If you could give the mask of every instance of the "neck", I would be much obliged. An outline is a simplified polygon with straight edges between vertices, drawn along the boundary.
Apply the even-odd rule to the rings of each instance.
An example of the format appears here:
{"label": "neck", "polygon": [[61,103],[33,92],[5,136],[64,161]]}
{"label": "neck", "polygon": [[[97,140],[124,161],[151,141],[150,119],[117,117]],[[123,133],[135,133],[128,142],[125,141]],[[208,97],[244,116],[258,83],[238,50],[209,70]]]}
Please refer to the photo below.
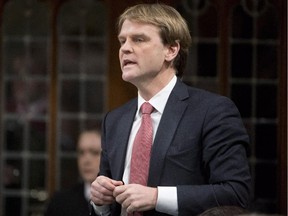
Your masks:
{"label": "neck", "polygon": [[139,93],[146,101],[148,101],[155,95],[160,91],[171,81],[175,74],[173,73],[170,74],[165,76],[158,76],[154,78],[156,79],[150,80],[150,81],[143,84],[137,86]]}

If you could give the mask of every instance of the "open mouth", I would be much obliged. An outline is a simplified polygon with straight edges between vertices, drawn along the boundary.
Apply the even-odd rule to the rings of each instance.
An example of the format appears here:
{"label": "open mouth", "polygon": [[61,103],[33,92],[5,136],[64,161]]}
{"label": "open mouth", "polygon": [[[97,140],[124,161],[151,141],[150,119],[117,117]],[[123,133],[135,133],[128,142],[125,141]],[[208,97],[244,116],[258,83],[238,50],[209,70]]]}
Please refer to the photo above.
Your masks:
{"label": "open mouth", "polygon": [[125,60],[124,59],[123,64],[124,67],[130,65],[136,64],[136,63],[130,60]]}

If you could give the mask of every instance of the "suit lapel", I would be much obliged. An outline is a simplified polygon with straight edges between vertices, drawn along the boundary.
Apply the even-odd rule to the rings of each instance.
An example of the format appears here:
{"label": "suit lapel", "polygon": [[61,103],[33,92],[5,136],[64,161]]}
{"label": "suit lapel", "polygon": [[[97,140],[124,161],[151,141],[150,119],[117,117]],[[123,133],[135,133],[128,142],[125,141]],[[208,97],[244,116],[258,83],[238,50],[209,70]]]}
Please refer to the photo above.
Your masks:
{"label": "suit lapel", "polygon": [[153,145],[151,154],[149,175],[148,184],[150,186],[157,186],[159,183],[161,175],[161,170],[163,170],[165,156],[174,136],[178,124],[187,106],[186,99],[189,95],[186,87],[183,83],[178,80],[176,84],[169,97],[162,116],[160,121]]}
{"label": "suit lapel", "polygon": [[137,110],[137,100],[133,100],[128,106],[125,113],[124,112],[120,118],[119,116],[119,121],[118,125],[122,125],[118,129],[115,135],[117,144],[117,146],[115,146],[114,152],[112,157],[114,158],[113,161],[117,162],[121,161],[121,163],[116,163],[112,166],[111,167],[112,171],[117,179],[122,179],[123,174],[124,170],[125,161],[126,157],[126,153],[129,139],[130,133],[134,119],[136,110]]}

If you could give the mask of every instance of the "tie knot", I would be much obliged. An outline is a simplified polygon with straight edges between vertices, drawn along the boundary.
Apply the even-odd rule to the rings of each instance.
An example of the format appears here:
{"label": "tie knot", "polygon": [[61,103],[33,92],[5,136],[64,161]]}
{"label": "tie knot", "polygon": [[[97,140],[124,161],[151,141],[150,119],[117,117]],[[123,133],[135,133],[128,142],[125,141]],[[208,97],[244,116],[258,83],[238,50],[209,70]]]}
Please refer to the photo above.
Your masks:
{"label": "tie knot", "polygon": [[150,103],[146,102],[142,104],[141,109],[142,114],[151,114],[154,108]]}

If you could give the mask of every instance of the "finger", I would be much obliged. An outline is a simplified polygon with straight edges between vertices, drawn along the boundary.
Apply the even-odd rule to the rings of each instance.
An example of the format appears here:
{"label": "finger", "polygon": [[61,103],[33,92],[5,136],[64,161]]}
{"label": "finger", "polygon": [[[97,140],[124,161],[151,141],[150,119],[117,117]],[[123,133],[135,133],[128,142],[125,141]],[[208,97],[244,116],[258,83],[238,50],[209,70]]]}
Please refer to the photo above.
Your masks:
{"label": "finger", "polygon": [[101,187],[106,189],[107,190],[112,192],[115,188],[115,185],[112,183],[116,180],[113,180],[107,177],[103,176],[99,176],[96,180],[96,181]]}
{"label": "finger", "polygon": [[90,192],[92,197],[96,197],[95,198],[98,204],[100,200],[105,201],[103,202],[114,200],[113,193],[113,191],[115,187],[111,182],[111,179],[108,178],[103,176],[99,176],[92,184],[91,186],[91,190]]}
{"label": "finger", "polygon": [[115,188],[113,192],[113,195],[115,198],[124,192],[125,192],[126,188],[126,186],[121,185],[116,187]]}
{"label": "finger", "polygon": [[129,214],[134,212],[135,211],[137,210],[135,209],[133,209],[132,205],[130,205],[126,208],[126,212]]}
{"label": "finger", "polygon": [[115,199],[112,195],[108,196],[110,195],[105,195],[102,193],[100,193],[96,191],[95,193],[91,195],[90,199],[97,205],[101,205],[110,204],[115,201]]}
{"label": "finger", "polygon": [[125,182],[121,181],[112,180],[112,184],[115,186],[120,186],[125,184],[123,183]]}

